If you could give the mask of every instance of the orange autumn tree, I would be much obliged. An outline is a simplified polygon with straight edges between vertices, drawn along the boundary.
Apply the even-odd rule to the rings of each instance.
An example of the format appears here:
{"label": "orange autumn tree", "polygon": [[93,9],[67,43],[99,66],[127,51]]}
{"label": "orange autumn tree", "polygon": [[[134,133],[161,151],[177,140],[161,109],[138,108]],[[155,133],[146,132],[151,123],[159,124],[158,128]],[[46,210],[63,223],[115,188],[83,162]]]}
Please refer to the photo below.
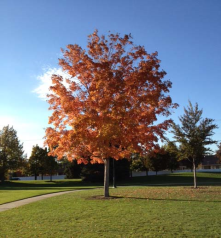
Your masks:
{"label": "orange autumn tree", "polygon": [[87,50],[82,49],[79,45],[68,45],[66,50],[62,50],[64,58],[59,60],[59,66],[72,77],[68,80],[58,75],[53,75],[52,80],[53,86],[50,87],[51,92],[48,102],[50,105],[49,109],[53,111],[48,123],[53,125],[46,129],[46,144],[50,146],[51,155],[61,158],[64,156],[71,160],[74,158],[80,163],[87,163],[89,157],[94,162],[104,163],[104,196],[109,197],[109,162],[110,158],[118,159],[127,158],[134,152],[142,154],[156,145],[159,138],[163,138],[164,133],[170,124],[172,120],[166,120],[162,123],[156,124],[157,116],[161,115],[166,116],[170,115],[170,109],[177,106],[172,103],[171,97],[167,94],[172,83],[168,80],[162,81],[166,71],[160,70],[160,61],[157,57],[157,52],[150,54],[141,46],[135,46],[131,40],[131,35],[126,35],[122,37],[118,34],[111,34],[107,37],[98,35],[98,30],[91,35],[89,35],[88,40]]}

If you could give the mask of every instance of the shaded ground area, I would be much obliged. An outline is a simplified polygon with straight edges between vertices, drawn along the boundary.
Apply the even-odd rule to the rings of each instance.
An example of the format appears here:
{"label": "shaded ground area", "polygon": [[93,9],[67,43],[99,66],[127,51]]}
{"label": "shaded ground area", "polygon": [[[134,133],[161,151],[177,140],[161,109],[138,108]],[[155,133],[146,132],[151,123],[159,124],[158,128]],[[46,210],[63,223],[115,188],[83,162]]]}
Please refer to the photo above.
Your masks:
{"label": "shaded ground area", "polygon": [[67,179],[63,180],[55,180],[51,182],[49,181],[39,180],[33,181],[35,180],[29,181],[5,181],[4,183],[0,183],[0,189],[9,190],[13,189],[17,190],[21,189],[22,191],[25,187],[25,189],[46,189],[65,188],[63,189],[74,187],[94,186],[98,186],[102,184],[103,183],[96,183],[84,182],[80,179]]}
{"label": "shaded ground area", "polygon": [[[193,173],[171,173],[173,174],[163,175],[139,177],[134,177],[122,182],[118,183],[118,185],[123,185],[125,186],[130,185],[137,185],[158,186],[172,186],[170,185],[177,186],[192,185],[193,183]],[[221,185],[221,173],[197,173],[197,179],[198,185],[202,186],[206,185],[215,186]]]}
{"label": "shaded ground area", "polygon": [[[5,181],[4,183],[0,183],[0,190],[26,190],[30,189],[32,190],[45,189],[49,190],[54,189],[60,188],[58,189],[77,188],[95,186],[102,186],[104,181],[98,182],[85,182],[80,179],[69,179],[67,180],[56,180],[51,182],[49,181],[44,181],[40,180],[34,181]],[[186,183],[189,184],[193,183],[193,173],[170,173],[172,174],[152,176],[133,177],[123,181],[117,181],[117,185],[126,185],[124,186],[131,185],[152,185],[152,184],[156,185],[161,184],[159,185],[175,184],[178,186]],[[200,185],[204,185],[211,184],[217,185],[217,183],[221,183],[221,173],[197,173],[197,181]]]}

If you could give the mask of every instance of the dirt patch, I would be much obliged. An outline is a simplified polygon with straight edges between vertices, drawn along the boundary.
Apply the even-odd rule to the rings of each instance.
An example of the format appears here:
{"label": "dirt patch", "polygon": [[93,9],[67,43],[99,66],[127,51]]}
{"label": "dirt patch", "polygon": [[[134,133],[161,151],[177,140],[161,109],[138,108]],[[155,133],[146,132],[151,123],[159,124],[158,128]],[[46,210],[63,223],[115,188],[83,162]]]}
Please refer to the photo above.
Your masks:
{"label": "dirt patch", "polygon": [[112,196],[108,197],[106,197],[102,196],[104,195],[99,195],[95,196],[91,196],[86,198],[86,200],[106,200],[119,199],[123,197]]}
{"label": "dirt patch", "polygon": [[191,189],[196,190],[208,189],[210,187],[206,186],[208,187],[198,186],[197,188],[191,187]]}

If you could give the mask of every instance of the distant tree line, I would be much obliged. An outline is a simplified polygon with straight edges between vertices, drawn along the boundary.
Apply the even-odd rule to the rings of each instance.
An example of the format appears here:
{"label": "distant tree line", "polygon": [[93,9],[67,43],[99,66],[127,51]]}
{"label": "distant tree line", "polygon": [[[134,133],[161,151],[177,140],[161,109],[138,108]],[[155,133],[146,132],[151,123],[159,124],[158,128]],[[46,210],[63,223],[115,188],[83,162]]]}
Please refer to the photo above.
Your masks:
{"label": "distant tree line", "polygon": [[[52,175],[59,174],[65,174],[67,178],[81,178],[86,181],[90,181],[94,182],[98,181],[103,180],[104,175],[103,164],[95,163],[91,163],[90,157],[87,164],[77,164],[77,160],[69,161],[65,157],[59,161],[54,157],[48,155],[49,151],[47,148],[42,148],[37,145],[33,146],[31,155],[28,159],[24,153],[23,148],[23,144],[19,141],[16,130],[12,127],[6,125],[0,132],[0,179],[2,183],[4,180],[18,177],[27,176],[34,176],[35,181],[39,175],[43,179],[45,175],[49,175],[52,181]],[[115,162],[116,170],[116,178],[119,180],[123,178],[128,178],[130,173],[130,166],[129,162],[125,159]],[[113,166],[111,161],[111,177],[113,173]]]}
{"label": "distant tree line", "polygon": [[[27,176],[34,176],[35,180],[40,175],[42,180],[44,175],[49,175],[52,181],[52,174],[65,174],[67,178],[71,179],[74,178],[81,178],[86,181],[90,181],[94,182],[103,180],[104,174],[103,164],[94,163],[88,158],[88,164],[78,164],[76,160],[70,161],[64,158],[58,162],[55,157],[48,155],[49,150],[46,148],[42,148],[37,145],[33,146],[31,155],[29,158],[24,154],[23,145],[18,138],[17,133],[13,127],[7,126],[0,131],[0,177],[1,181],[14,177]],[[127,179],[130,175],[132,170],[140,171],[144,170],[148,172],[150,170],[157,172],[161,170],[168,169],[172,171],[178,167],[178,161],[176,152],[177,148],[173,143],[171,143],[164,147],[163,147],[157,152],[152,151],[147,157],[142,157],[137,154],[133,155],[131,160],[124,159],[115,161],[113,169],[113,160],[110,159],[110,181],[113,177],[113,171],[115,168],[116,180]]]}
{"label": "distant tree line", "polygon": [[[211,139],[214,129],[218,128],[213,119],[202,119],[202,110],[199,110],[197,103],[194,107],[189,101],[189,106],[184,109],[184,115],[179,118],[182,125],[173,124],[172,131],[174,135],[174,141],[169,141],[163,145],[148,151],[143,155],[136,153],[131,154],[131,159],[121,159],[114,162],[110,157],[110,181],[114,176],[118,180],[125,179],[132,175],[132,171],[145,171],[148,176],[148,171],[155,171],[157,176],[158,171],[167,170],[174,171],[181,165],[194,171],[194,187],[197,188],[196,177],[196,168],[202,161],[204,157],[211,150],[206,146],[217,142]],[[80,178],[86,181],[96,182],[104,180],[104,164],[95,163],[88,157],[86,164],[78,164],[74,158],[71,162],[65,157],[59,161],[54,157],[48,155],[50,151],[37,145],[33,146],[30,158],[25,155],[23,149],[23,145],[19,140],[16,132],[13,127],[5,126],[0,132],[0,178],[1,182],[12,177],[27,176],[34,176],[35,180],[40,175],[42,180],[44,175],[50,175],[50,181],[53,174],[65,174],[67,179]],[[216,152],[216,157],[221,160],[221,142]]]}
{"label": "distant tree line", "polygon": [[[80,178],[85,181],[89,181],[94,182],[103,181],[104,177],[104,164],[98,163],[91,163],[91,161],[88,157],[88,163],[86,164],[78,164],[76,159],[71,162],[70,161],[66,161],[65,171],[66,177],[67,178],[71,179],[72,178]],[[113,181],[113,175],[115,171],[116,180],[118,181],[124,179],[126,179],[130,177],[130,163],[127,159],[123,159],[115,161],[113,165],[113,159],[110,158],[110,181]]]}
{"label": "distant tree line", "polygon": [[179,167],[178,156],[178,149],[174,142],[170,142],[162,147],[158,147],[158,149],[152,150],[149,151],[146,156],[141,156],[137,154],[132,155],[131,168],[131,170],[136,171],[146,171],[146,175],[148,175],[148,171],[155,171],[157,176],[158,171],[166,170],[166,169],[171,171],[172,172],[178,168]]}
{"label": "distant tree line", "polygon": [[43,175],[46,174],[51,176],[56,173],[57,166],[57,162],[55,158],[51,156],[48,156],[47,148],[41,148],[37,145],[33,146],[32,153],[28,160],[26,153],[24,155],[23,144],[19,141],[16,130],[12,126],[8,126],[3,127],[0,131],[0,179],[2,183],[7,179],[12,179],[12,177],[21,176],[27,176],[34,175],[36,180],[38,175],[41,175],[43,180]]}

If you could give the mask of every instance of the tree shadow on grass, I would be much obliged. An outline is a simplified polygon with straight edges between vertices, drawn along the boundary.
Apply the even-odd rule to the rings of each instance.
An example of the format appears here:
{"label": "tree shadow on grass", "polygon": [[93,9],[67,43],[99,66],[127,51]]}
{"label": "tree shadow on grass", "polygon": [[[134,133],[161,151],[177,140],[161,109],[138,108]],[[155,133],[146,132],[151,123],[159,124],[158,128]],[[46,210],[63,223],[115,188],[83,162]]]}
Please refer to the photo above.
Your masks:
{"label": "tree shadow on grass", "polygon": [[[177,199],[161,198],[145,198],[126,196],[111,196],[110,195],[109,200],[114,199],[129,199],[138,200],[155,201],[165,201],[182,202],[192,202],[209,203],[221,203],[221,201],[216,201],[218,200],[214,201],[202,200],[184,199]],[[90,200],[96,200],[96,197],[100,197],[99,196],[95,196],[94,195],[94,199],[92,196],[91,199],[87,199]],[[105,198],[103,197],[103,201]],[[99,199],[99,198],[97,199],[98,201]],[[101,197],[102,197],[101,195],[100,198]]]}
{"label": "tree shadow on grass", "polygon": [[120,199],[124,197],[114,196],[105,197],[102,195],[96,195],[94,196],[90,196],[85,198],[85,200],[107,200]]}

